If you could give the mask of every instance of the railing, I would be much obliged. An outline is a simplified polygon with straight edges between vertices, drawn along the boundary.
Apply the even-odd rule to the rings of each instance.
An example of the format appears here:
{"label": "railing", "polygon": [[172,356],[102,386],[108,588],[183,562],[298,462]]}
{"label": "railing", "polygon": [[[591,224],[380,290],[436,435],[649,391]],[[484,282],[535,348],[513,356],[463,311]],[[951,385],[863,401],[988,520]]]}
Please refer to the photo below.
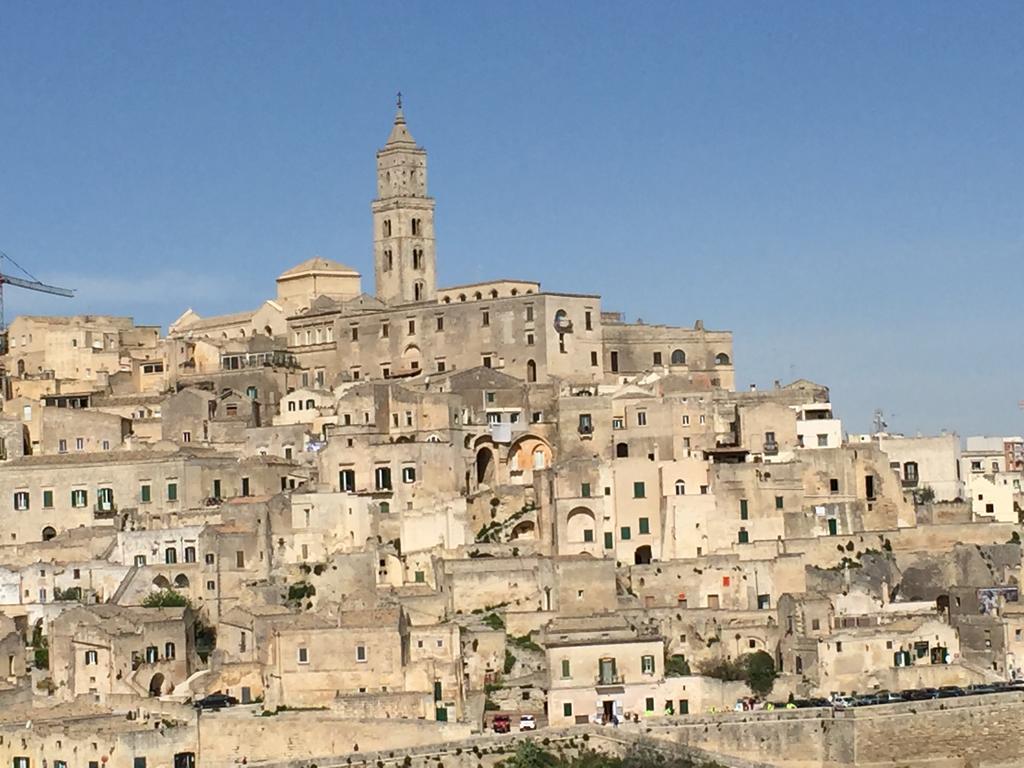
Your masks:
{"label": "railing", "polygon": [[763,446],[763,453],[766,455],[777,455],[779,451],[779,447],[777,442],[771,441],[773,442],[765,442]]}
{"label": "railing", "polygon": [[607,686],[624,684],[624,677],[618,673],[614,673],[610,674],[602,674],[597,676],[595,680],[595,686]]}
{"label": "railing", "polygon": [[115,517],[117,513],[117,506],[112,502],[97,502],[94,506],[94,518],[99,519],[107,519]]}

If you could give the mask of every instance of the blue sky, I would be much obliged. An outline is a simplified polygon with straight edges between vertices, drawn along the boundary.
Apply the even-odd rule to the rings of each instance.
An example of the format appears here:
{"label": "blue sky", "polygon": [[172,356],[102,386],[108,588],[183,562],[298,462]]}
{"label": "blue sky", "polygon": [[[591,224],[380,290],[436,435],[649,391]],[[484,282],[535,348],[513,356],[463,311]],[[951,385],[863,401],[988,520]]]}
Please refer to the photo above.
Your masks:
{"label": "blue sky", "polygon": [[430,190],[436,198],[440,281],[454,283],[499,276],[538,279],[549,289],[602,293],[605,306],[647,321],[733,329],[739,386],[803,376],[831,385],[838,412],[855,431],[868,428],[873,408],[884,408],[892,428],[905,432],[1016,433],[1024,432],[1024,337],[1020,318],[1024,260],[1024,2],[823,2],[770,3],[274,3],[204,2],[6,3],[0,18],[0,247],[43,279],[79,289],[73,302],[7,290],[8,317],[24,312],[111,312],[165,325],[189,305],[204,314],[250,308],[272,293],[275,274],[315,253],[356,266],[372,291],[370,200],[374,193],[374,152],[389,132],[395,90],[402,89],[411,131],[430,153]]}

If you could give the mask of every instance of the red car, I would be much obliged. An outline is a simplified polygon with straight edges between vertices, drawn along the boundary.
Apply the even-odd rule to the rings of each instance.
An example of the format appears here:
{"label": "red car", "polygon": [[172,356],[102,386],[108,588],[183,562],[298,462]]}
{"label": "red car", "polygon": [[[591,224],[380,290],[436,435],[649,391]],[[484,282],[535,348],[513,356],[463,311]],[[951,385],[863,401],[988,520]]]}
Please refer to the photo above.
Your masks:
{"label": "red car", "polygon": [[509,733],[511,730],[511,721],[509,716],[505,715],[498,715],[493,718],[492,728],[495,733]]}

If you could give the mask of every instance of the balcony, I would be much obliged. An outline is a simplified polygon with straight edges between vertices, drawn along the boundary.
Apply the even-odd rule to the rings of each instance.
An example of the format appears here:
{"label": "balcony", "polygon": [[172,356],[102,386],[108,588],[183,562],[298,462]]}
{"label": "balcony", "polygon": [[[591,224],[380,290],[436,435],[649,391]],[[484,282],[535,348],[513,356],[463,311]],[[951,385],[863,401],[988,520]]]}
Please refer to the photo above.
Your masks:
{"label": "balcony", "polygon": [[97,502],[94,506],[94,519],[111,519],[117,516],[117,506],[112,502]]}
{"label": "balcony", "polygon": [[599,675],[595,679],[595,687],[618,686],[625,685],[624,677],[619,673],[612,673]]}
{"label": "balcony", "polygon": [[905,477],[901,480],[901,484],[903,488],[916,488],[919,482],[919,478],[915,475],[910,477]]}
{"label": "balcony", "polygon": [[769,442],[765,442],[763,445],[763,454],[767,456],[773,456],[778,455],[779,451],[779,447],[777,442],[773,441]]}

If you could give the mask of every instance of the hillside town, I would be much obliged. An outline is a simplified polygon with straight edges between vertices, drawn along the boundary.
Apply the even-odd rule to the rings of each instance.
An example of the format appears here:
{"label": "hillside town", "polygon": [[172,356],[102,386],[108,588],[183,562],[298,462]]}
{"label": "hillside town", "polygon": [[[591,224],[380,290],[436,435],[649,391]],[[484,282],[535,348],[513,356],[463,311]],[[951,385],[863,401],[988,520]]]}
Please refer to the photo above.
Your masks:
{"label": "hillside town", "polygon": [[[5,329],[0,426],[0,759],[13,768],[189,768],[202,766],[353,764],[438,766],[446,744],[477,755],[466,766],[492,765],[504,737],[645,732],[731,760],[787,764],[791,744],[756,731],[801,715],[823,741],[821,722],[857,725],[910,700],[925,711],[1013,701],[1020,715],[1024,669],[1024,605],[1019,601],[1024,436],[896,435],[879,418],[870,434],[849,434],[825,384],[804,378],[757,387],[737,379],[732,334],[684,316],[677,327],[632,321],[583,284],[555,293],[522,276],[440,287],[426,151],[415,141],[400,106],[376,159],[376,196],[372,203],[373,286],[355,268],[317,254],[282,271],[260,305],[213,317],[189,307],[163,327],[109,315],[18,316]],[[732,737],[708,733],[708,723],[737,728]]]}

